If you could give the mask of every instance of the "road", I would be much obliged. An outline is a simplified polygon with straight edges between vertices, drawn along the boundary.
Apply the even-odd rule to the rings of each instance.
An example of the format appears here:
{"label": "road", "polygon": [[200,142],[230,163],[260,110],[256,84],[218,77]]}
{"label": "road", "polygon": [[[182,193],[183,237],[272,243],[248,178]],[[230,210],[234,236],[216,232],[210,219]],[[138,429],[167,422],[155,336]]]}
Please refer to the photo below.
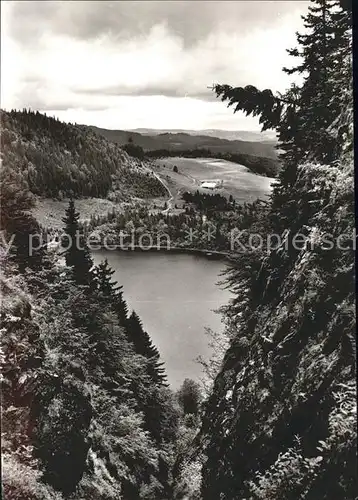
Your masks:
{"label": "road", "polygon": [[168,193],[169,197],[166,201],[167,205],[167,208],[162,211],[163,214],[168,214],[169,211],[173,208],[173,204],[174,196],[166,182],[156,173],[155,173],[153,169],[151,169],[142,163],[142,167],[150,173],[154,175],[157,179],[164,187]]}
{"label": "road", "polygon": [[[159,181],[164,186],[167,191],[169,195],[169,199],[167,201],[167,208],[161,213],[166,214],[173,208],[173,201],[175,198],[178,199],[181,193],[186,188],[182,188],[178,189],[177,193],[173,194],[170,189],[166,182],[156,173],[152,170],[151,171]],[[180,171],[180,175],[185,177],[191,181],[193,185],[198,185],[198,183],[197,179],[186,173]],[[175,163],[167,159],[167,163],[173,167],[174,167]]]}
{"label": "road", "polygon": [[158,180],[165,188],[167,191],[169,195],[169,197],[167,201],[167,208],[162,211],[163,214],[168,214],[169,211],[173,208],[173,204],[174,196],[171,191],[169,187],[165,181],[157,174],[154,171],[153,173],[154,175]]}

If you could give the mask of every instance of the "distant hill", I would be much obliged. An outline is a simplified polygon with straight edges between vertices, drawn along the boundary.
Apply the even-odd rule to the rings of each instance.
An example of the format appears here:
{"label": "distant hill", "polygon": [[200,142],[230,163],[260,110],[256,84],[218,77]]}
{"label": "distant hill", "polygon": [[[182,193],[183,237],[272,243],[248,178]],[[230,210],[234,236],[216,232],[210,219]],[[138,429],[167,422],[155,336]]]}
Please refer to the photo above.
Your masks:
{"label": "distant hill", "polygon": [[[210,149],[213,153],[217,152],[224,153],[238,153],[252,155],[258,157],[264,157],[274,159],[278,157],[274,141],[269,141],[259,142],[250,140],[235,140],[217,137],[214,135],[215,131],[209,131],[212,135],[201,135],[195,134],[190,131],[171,132],[153,131],[153,135],[149,135],[150,131],[146,129],[144,133],[139,133],[135,131],[114,130],[99,128],[91,125],[89,128],[110,140],[120,145],[126,144],[131,136],[134,143],[140,146],[146,151],[160,150],[165,149],[175,151],[194,149]],[[224,134],[227,131],[220,131]],[[230,134],[236,134],[235,131]]]}
{"label": "distant hill", "polygon": [[194,136],[206,136],[233,141],[243,141],[276,144],[277,140],[275,131],[258,132],[250,131],[235,131],[215,129],[192,130],[178,129],[157,129],[137,128],[132,131],[144,135],[149,135],[154,136],[165,133],[177,134],[178,133],[185,133]]}
{"label": "distant hill", "polygon": [[146,198],[161,196],[166,194],[165,189],[155,176],[138,161],[130,156],[114,143],[95,133],[88,127],[67,124],[38,112],[24,111],[16,111],[6,112],[1,110],[1,160],[3,168],[9,168],[24,179],[33,193],[45,197],[61,198],[70,196],[77,197],[109,197],[117,202],[130,201],[133,197]]}

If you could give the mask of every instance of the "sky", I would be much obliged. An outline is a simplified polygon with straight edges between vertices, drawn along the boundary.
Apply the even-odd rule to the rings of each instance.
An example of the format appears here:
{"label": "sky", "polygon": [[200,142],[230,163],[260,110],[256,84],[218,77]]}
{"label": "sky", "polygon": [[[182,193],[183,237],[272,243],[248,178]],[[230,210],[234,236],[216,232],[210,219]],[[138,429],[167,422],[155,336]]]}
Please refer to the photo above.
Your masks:
{"label": "sky", "polygon": [[301,16],[307,13],[309,2],[292,0],[190,1],[6,1],[1,1],[1,108],[31,108],[73,123],[79,123],[114,129],[156,128],[163,129],[214,129],[259,131],[258,119],[234,112],[217,98],[210,88],[215,82],[237,86],[254,85],[261,89],[267,88],[283,92],[294,79],[282,73],[282,67],[296,64],[285,50],[296,45],[295,31],[303,32],[303,21]]}

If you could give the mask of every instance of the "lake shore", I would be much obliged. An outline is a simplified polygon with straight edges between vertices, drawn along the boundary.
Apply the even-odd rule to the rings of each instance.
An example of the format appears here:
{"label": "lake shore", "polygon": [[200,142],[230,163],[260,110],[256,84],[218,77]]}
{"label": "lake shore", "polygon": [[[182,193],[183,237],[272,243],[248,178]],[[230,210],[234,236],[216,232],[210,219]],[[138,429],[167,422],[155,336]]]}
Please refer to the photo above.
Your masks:
{"label": "lake shore", "polygon": [[200,249],[189,247],[159,247],[155,246],[146,248],[143,248],[143,246],[135,245],[128,245],[128,248],[121,245],[111,245],[110,248],[102,247],[93,251],[113,251],[113,250],[121,252],[136,252],[149,253],[147,252],[165,253],[188,254],[204,256],[213,260],[222,260],[229,259],[233,256],[229,252],[213,250],[208,250]]}

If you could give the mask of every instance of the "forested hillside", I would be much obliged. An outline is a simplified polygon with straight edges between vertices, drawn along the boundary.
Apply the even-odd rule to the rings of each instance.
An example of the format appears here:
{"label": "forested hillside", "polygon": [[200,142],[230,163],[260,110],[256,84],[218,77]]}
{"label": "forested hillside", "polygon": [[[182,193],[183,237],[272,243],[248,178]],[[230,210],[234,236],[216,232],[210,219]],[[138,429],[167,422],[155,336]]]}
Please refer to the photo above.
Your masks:
{"label": "forested hillside", "polygon": [[[171,498],[171,471],[181,433],[185,441],[186,429],[184,415],[178,401],[167,387],[165,374],[159,354],[134,311],[129,312],[121,288],[111,278],[113,272],[105,261],[95,267],[82,236],[79,245],[68,246],[62,258],[45,247],[29,253],[29,241],[40,229],[28,211],[33,200],[23,181],[7,169],[2,169],[1,227],[4,237],[1,244],[2,273],[1,280],[2,303],[1,320],[2,346],[2,413],[3,493],[8,500],[43,499],[147,499]],[[63,243],[80,233],[79,216],[72,201],[63,217]],[[11,241],[11,235],[15,236],[10,252],[7,256],[5,242]]]}
{"label": "forested hillside", "polygon": [[103,197],[109,196],[117,201],[126,201],[136,196],[145,198],[165,195],[166,191],[158,180],[136,160],[128,156],[121,148],[85,127],[66,124],[38,112],[24,110],[7,112],[1,110],[1,156],[3,166],[12,168],[26,181],[32,193],[46,197],[61,198],[71,196],[78,197],[82,196]]}
{"label": "forested hillside", "polygon": [[[259,114],[265,127],[277,127],[285,165],[273,194],[268,218],[262,221],[258,212],[253,231],[264,236],[281,235],[281,240],[269,249],[266,245],[234,259],[226,279],[235,292],[235,303],[226,309],[227,333],[231,341],[205,407],[201,430],[194,443],[191,454],[178,460],[177,498],[200,498],[213,500],[324,499],[353,499],[357,496],[356,423],[356,341],[355,337],[354,236],[353,117],[351,40],[351,9],[348,2],[315,0],[306,18],[307,34],[298,36],[298,48],[290,51],[293,56],[302,56],[301,62],[287,72],[298,72],[304,76],[301,87],[294,86],[283,97],[268,90],[260,91],[254,87],[236,88],[219,84],[215,90],[222,99],[249,114]],[[301,234],[301,246],[293,242],[296,234]]]}

